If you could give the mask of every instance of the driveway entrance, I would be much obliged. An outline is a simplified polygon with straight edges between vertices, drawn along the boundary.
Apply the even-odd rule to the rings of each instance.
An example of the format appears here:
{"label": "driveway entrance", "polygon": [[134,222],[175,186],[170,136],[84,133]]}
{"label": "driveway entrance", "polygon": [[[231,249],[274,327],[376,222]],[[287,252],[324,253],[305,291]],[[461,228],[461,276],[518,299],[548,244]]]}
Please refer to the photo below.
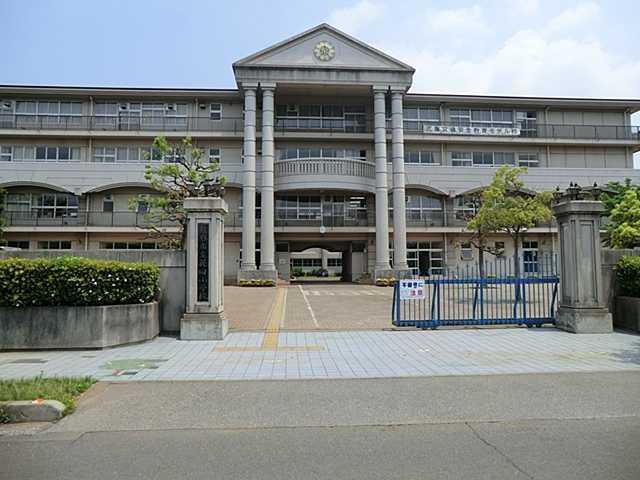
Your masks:
{"label": "driveway entrance", "polygon": [[[280,331],[359,330],[378,330],[392,328],[391,319],[391,303],[393,292],[392,288],[337,282],[316,281],[279,286],[277,289],[225,286],[225,310],[232,331],[256,331],[265,330],[267,326],[277,324]],[[285,290],[282,309],[274,308],[276,302],[278,289]],[[271,318],[274,311],[283,311],[277,321]]]}

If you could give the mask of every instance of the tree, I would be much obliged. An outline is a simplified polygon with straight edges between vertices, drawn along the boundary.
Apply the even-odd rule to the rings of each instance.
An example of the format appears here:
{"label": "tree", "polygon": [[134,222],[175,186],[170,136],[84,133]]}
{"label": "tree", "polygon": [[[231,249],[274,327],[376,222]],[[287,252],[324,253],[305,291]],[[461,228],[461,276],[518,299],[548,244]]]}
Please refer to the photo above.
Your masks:
{"label": "tree", "polygon": [[552,196],[549,192],[534,193],[524,190],[524,183],[520,178],[520,174],[527,172],[526,168],[520,167],[511,167],[504,165],[497,170],[489,186],[483,190],[480,207],[476,215],[477,221],[470,225],[476,230],[481,227],[485,233],[503,232],[509,235],[514,243],[514,268],[516,277],[520,276],[519,255],[519,246],[522,235],[530,228],[534,227],[538,223],[551,220],[552,214],[550,207]]}
{"label": "tree", "polygon": [[471,238],[470,242],[478,251],[479,274],[482,279],[485,275],[485,253],[489,253],[496,256],[498,253],[495,248],[488,246],[488,236],[495,233],[499,230],[494,217],[490,215],[490,210],[487,208],[482,208],[484,195],[484,191],[480,191],[469,196],[469,202],[473,207],[473,212],[467,219],[466,229],[473,232]]}
{"label": "tree", "polygon": [[[152,232],[150,236],[162,239],[167,246],[174,248],[182,248],[185,242],[187,218],[183,206],[184,198],[195,197],[220,196],[224,193],[225,178],[216,174],[219,170],[219,163],[203,160],[203,151],[194,146],[189,136],[176,143],[171,143],[164,137],[155,137],[153,144],[155,159],[164,159],[165,162],[155,165],[150,162],[145,166],[145,179],[158,194],[141,195],[130,201],[130,208],[135,210],[141,201],[149,208],[145,216],[146,227]],[[164,231],[161,226],[176,222],[181,227],[181,234],[177,239]]]}
{"label": "tree", "polygon": [[610,216],[610,223],[607,229],[608,241],[613,248],[632,248],[640,246],[640,189],[628,188],[619,202],[612,208]]}
{"label": "tree", "polygon": [[640,198],[640,185],[633,185],[630,179],[626,179],[624,183],[616,182],[610,182],[607,187],[602,199],[606,209],[605,216],[609,217],[609,222],[605,226],[604,245],[615,248],[632,248],[640,246],[640,214],[638,208],[638,198]]}

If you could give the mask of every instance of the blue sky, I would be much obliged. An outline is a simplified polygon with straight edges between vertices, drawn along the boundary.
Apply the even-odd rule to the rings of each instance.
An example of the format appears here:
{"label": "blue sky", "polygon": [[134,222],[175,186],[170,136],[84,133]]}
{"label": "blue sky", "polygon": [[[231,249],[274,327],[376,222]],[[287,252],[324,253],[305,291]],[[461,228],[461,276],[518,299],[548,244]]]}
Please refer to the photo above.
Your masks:
{"label": "blue sky", "polygon": [[226,2],[211,0],[0,0],[0,39],[3,61],[0,83],[196,87],[234,87],[231,62],[317,24],[326,21],[416,67],[413,92],[429,92],[630,97],[640,97],[640,28],[637,24],[638,1],[591,1],[533,0],[449,1],[355,0]]}

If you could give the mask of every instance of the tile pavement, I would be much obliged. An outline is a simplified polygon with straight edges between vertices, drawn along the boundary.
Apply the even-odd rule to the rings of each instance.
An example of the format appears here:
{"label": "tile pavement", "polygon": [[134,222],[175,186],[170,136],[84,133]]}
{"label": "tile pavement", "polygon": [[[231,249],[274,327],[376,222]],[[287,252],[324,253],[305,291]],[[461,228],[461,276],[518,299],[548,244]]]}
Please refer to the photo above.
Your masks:
{"label": "tile pavement", "polygon": [[[275,349],[261,349],[264,332],[233,332],[223,341],[181,341],[165,336],[146,343],[98,351],[60,351],[0,352],[0,378],[28,377],[38,375],[90,375],[105,381],[173,380],[229,380],[357,378],[536,373],[608,371],[640,371],[640,336],[621,333],[601,335],[576,335],[552,329],[503,328],[424,331],[328,331],[302,332],[280,331]],[[305,349],[304,346],[319,346],[319,349]],[[237,347],[228,350],[215,347]]]}

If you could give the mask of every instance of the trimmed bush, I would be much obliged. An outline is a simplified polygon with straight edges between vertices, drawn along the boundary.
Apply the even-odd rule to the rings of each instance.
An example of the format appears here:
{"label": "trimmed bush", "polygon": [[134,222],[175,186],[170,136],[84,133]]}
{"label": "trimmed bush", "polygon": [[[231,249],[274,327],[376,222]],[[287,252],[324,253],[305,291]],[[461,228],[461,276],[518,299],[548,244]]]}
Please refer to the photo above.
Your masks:
{"label": "trimmed bush", "polygon": [[159,288],[159,268],[153,264],[98,260],[72,257],[61,257],[53,259],[25,259],[13,258],[0,261],[0,306],[9,307],[53,306],[94,306],[149,303],[157,299]]}
{"label": "trimmed bush", "polygon": [[616,276],[618,285],[622,296],[640,297],[640,256],[625,256],[619,260],[616,266]]}

